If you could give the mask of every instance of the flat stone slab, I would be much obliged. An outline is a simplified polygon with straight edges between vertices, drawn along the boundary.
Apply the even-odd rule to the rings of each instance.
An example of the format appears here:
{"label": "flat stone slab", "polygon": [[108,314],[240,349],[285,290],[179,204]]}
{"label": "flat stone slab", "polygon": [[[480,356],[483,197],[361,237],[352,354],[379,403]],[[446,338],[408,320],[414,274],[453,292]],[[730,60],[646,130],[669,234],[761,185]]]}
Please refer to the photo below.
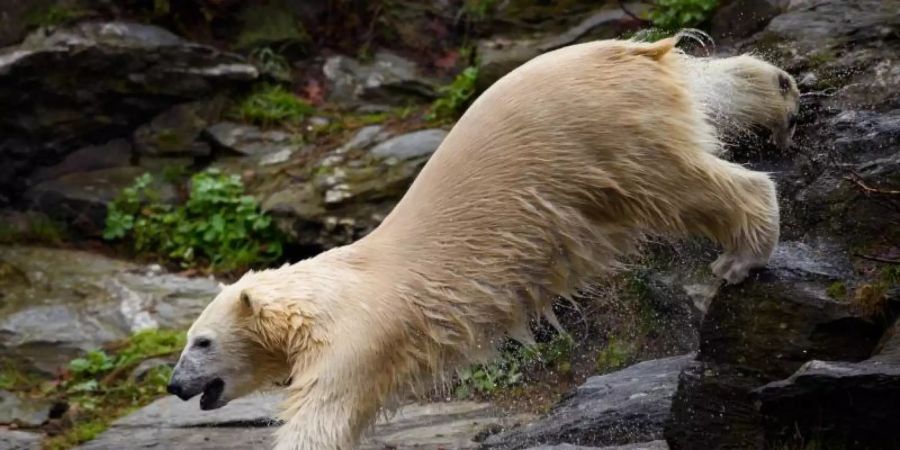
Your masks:
{"label": "flat stone slab", "polygon": [[660,440],[650,442],[630,444],[620,446],[604,447],[587,447],[564,444],[559,445],[534,447],[526,450],[669,450],[669,447],[665,441]]}
{"label": "flat stone slab", "polygon": [[14,430],[0,429],[0,450],[38,450],[42,449],[41,442],[44,437],[40,434]]}
{"label": "flat stone slab", "polygon": [[[174,450],[204,450],[266,448],[273,443],[273,434],[279,422],[274,419],[281,398],[276,394],[262,394],[236,400],[225,407],[212,411],[200,411],[197,398],[185,403],[174,397],[163,398],[140,410],[115,422],[104,434],[78,448],[82,450],[162,448]],[[366,450],[427,448],[472,449],[479,447],[473,438],[487,427],[508,426],[527,420],[527,416],[505,417],[489,404],[472,402],[450,402],[405,406],[386,419],[380,420],[371,435],[365,438],[360,448]]]}
{"label": "flat stone slab", "polygon": [[678,356],[642,362],[616,372],[590,378],[559,404],[546,416],[535,422],[488,437],[484,442],[486,448],[519,449],[539,445],[575,444],[599,447],[657,440],[662,438],[664,426],[669,414],[671,403],[677,387],[679,373],[695,359],[693,354]]}

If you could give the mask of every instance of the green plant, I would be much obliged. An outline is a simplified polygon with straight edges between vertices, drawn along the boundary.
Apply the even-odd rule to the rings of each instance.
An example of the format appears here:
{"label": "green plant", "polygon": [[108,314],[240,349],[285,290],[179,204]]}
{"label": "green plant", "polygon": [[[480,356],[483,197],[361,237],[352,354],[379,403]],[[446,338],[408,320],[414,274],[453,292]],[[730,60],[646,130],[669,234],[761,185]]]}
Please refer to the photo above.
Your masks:
{"label": "green plant", "polygon": [[313,107],[295,95],[279,85],[263,84],[248,95],[235,107],[231,114],[234,118],[265,126],[269,126],[300,121],[315,112]]}
{"label": "green plant", "polygon": [[463,112],[475,95],[476,91],[476,83],[478,75],[478,69],[475,67],[468,67],[455,77],[454,81],[449,85],[441,88],[440,92],[441,96],[434,101],[426,118],[432,121],[442,121],[455,119]]}
{"label": "green plant", "polygon": [[511,387],[519,383],[522,379],[519,361],[515,358],[503,358],[493,363],[473,365],[458,371],[458,384],[454,391],[457,398],[467,398],[474,393],[489,394],[499,388]]}
{"label": "green plant", "polygon": [[93,350],[70,362],[68,374],[56,387],[56,392],[46,392],[47,395],[73,405],[77,414],[71,427],[44,442],[44,448],[60,450],[68,449],[97,436],[116,418],[165,394],[167,382],[171,375],[171,367],[165,364],[151,368],[139,378],[128,376],[128,372],[143,360],[176,354],[185,345],[185,334],[179,331],[150,329],[138,332],[123,341],[105,350]]}
{"label": "green plant", "polygon": [[115,367],[115,361],[102,350],[94,350],[88,352],[85,356],[72,360],[69,364],[69,368],[72,373],[79,377],[92,377],[110,370]]}
{"label": "green plant", "polygon": [[129,238],[136,252],[149,252],[178,263],[185,267],[192,267],[207,263],[216,269],[233,270],[278,259],[282,255],[283,236],[275,227],[270,216],[262,212],[255,198],[244,194],[244,187],[239,176],[224,174],[214,168],[192,175],[189,198],[185,204],[174,206],[162,203],[158,193],[153,187],[153,176],[146,174],[138,177],[132,186],[125,188],[108,208],[104,238],[110,240]]}
{"label": "green plant", "polygon": [[694,27],[706,21],[718,5],[718,0],[656,0],[655,4],[649,13],[649,17],[654,26],[667,30],[676,30],[687,27]]}
{"label": "green plant", "polygon": [[475,393],[482,394],[490,394],[499,389],[512,387],[521,383],[524,376],[522,370],[528,366],[539,365],[543,367],[551,367],[562,373],[568,373],[571,369],[571,358],[574,347],[574,340],[567,334],[558,334],[551,341],[529,345],[507,345],[501,353],[500,357],[495,360],[485,364],[475,364],[459,371],[457,385],[453,393],[459,398],[466,398]]}

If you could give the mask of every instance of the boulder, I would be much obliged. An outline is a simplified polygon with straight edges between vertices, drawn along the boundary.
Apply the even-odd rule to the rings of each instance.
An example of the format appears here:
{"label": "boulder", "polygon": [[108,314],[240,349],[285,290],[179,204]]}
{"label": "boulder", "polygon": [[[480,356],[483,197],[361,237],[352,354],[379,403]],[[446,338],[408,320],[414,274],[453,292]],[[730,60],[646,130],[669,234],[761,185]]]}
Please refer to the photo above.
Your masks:
{"label": "boulder", "polygon": [[292,153],[300,149],[292,135],[286,132],[278,130],[264,130],[252,125],[229,122],[221,122],[206,128],[205,134],[215,148],[225,150],[232,153],[247,156],[261,156],[275,154],[286,151]]}
{"label": "boulder", "polygon": [[133,146],[129,140],[118,138],[99,145],[90,145],[74,151],[65,156],[61,162],[52,166],[39,168],[32,173],[29,178],[30,185],[57,178],[74,173],[117,168],[131,165],[133,155]]}
{"label": "boulder", "polygon": [[174,105],[208,97],[224,89],[245,85],[257,77],[257,71],[240,57],[187,41],[159,27],[123,22],[90,22],[52,30],[39,30],[29,35],[23,43],[0,50],[0,109],[17,113],[0,115],[0,127],[4,130],[0,139],[0,201],[9,202],[28,186],[18,181],[37,167],[56,164],[67,154],[85,146],[105,142],[111,138],[127,136],[136,128]]}
{"label": "boulder", "polygon": [[746,38],[761,30],[774,18],[786,10],[791,0],[735,0],[727,2],[717,10],[712,19],[711,28],[711,35],[719,42],[727,42]]}
{"label": "boulder", "polygon": [[789,442],[798,436],[815,436],[816,440],[845,448],[864,449],[879,449],[900,448],[900,439],[896,432],[900,424],[900,417],[897,413],[897,406],[900,402],[900,365],[878,361],[848,362],[829,362],[814,360],[805,364],[787,379],[770,383],[757,389],[753,393],[762,415],[768,442]]}
{"label": "boulder", "polygon": [[590,378],[556,406],[546,416],[535,422],[488,437],[483,443],[486,448],[519,449],[541,444],[548,445],[565,443],[598,447],[656,440],[661,438],[664,425],[669,415],[670,404],[677,386],[678,376],[684,368],[692,363],[694,354],[680,356],[642,362],[617,372]]}
{"label": "boulder", "polygon": [[[143,167],[133,166],[124,166],[98,170],[70,173],[57,178],[43,181],[31,187],[24,193],[23,200],[24,206],[28,209],[44,213],[53,218],[68,224],[71,229],[87,236],[100,236],[104,228],[108,204],[116,198],[123,189],[133,184],[136,178],[149,171]],[[154,180],[156,190],[160,193],[160,200],[164,202],[173,202],[176,197],[176,188],[161,176],[156,176]],[[154,171],[159,175],[162,168]]]}
{"label": "boulder", "polygon": [[210,148],[208,144],[196,140],[210,122],[218,118],[222,111],[224,102],[222,99],[204,100],[176,105],[153,118],[150,122],[137,128],[133,137],[136,152],[140,155],[157,156],[185,156],[201,157],[210,155]]}
{"label": "boulder", "polygon": [[42,447],[41,442],[43,439],[43,435],[35,433],[13,430],[0,429],[0,449],[5,450],[40,450]]}
{"label": "boulder", "polygon": [[849,276],[849,262],[845,254],[824,244],[816,247],[800,243],[784,242],[777,250],[768,268],[739,285],[722,288],[712,302],[701,327],[698,361],[682,373],[665,434],[672,449],[715,448],[756,448],[766,442],[762,416],[752,400],[751,391],[769,382],[787,377],[810,359],[861,361],[870,356],[885,328],[875,319],[882,311],[866,311],[849,301],[833,299],[829,294],[830,285]]}
{"label": "boulder", "polygon": [[648,8],[647,3],[629,2],[623,5],[608,5],[585,16],[580,22],[560,33],[542,36],[508,38],[502,37],[492,37],[481,40],[477,43],[478,65],[478,88],[483,90],[507,73],[540,54],[575,43],[598,39],[614,38],[627,31],[637,29],[641,23],[628,14],[625,9],[638,16],[646,14]]}
{"label": "boulder", "polygon": [[38,427],[45,423],[50,417],[51,410],[53,409],[53,402],[43,399],[28,398],[28,397],[4,390],[0,390],[0,425],[13,425],[31,428]]}
{"label": "boulder", "polygon": [[105,343],[123,338],[141,329],[157,327],[179,329],[187,327],[219,290],[216,280],[201,278],[188,278],[162,272],[159,268],[145,267],[81,251],[18,246],[4,247],[0,248],[0,260],[25,275],[27,282],[15,281],[2,284],[3,302],[0,306],[0,348],[6,356],[28,367],[51,373],[81,352],[99,347]]}
{"label": "boulder", "polygon": [[[174,450],[183,449],[200,450],[262,448],[271,445],[274,431],[279,422],[273,419],[282,397],[276,393],[248,397],[239,399],[220,409],[212,411],[200,411],[196,398],[185,403],[174,397],[163,398],[136,412],[117,421],[95,440],[77,448],[83,450],[118,448],[141,448],[159,446]],[[478,445],[473,439],[483,428],[507,425],[524,417],[504,417],[488,404],[471,402],[452,402],[420,405],[409,405],[401,408],[388,419],[379,420],[372,433],[364,439],[360,447],[364,450],[434,448],[475,449]]]}
{"label": "boulder", "polygon": [[339,55],[328,58],[323,65],[323,72],[329,83],[329,101],[349,105],[359,105],[363,103],[402,104],[410,99],[425,100],[433,99],[437,96],[436,89],[438,83],[430,78],[422,75],[414,62],[387,51],[378,51],[370,63],[362,63],[350,57]]}
{"label": "boulder", "polygon": [[323,249],[350,243],[374,229],[400,199],[413,180],[446,135],[446,131],[438,129],[421,130],[392,136],[378,126],[363,127],[346,143],[323,156],[317,161],[285,176],[283,167],[274,164],[270,169],[262,168],[256,176],[257,182],[250,185],[250,190],[260,198],[263,209],[274,215],[281,228],[303,245]]}
{"label": "boulder", "polygon": [[668,450],[669,448],[665,441],[661,440],[634,444],[628,444],[619,446],[593,447],[578,446],[567,444],[533,447],[527,450]]}

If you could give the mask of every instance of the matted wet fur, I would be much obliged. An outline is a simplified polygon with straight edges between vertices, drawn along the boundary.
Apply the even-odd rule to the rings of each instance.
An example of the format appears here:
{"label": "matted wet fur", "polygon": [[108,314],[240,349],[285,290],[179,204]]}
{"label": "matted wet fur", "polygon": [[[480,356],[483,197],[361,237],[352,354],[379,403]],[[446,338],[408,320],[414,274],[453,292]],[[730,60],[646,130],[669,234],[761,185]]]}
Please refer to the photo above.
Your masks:
{"label": "matted wet fur", "polygon": [[[507,334],[527,341],[529,319],[544,313],[552,322],[551,302],[559,296],[568,297],[597,277],[619,269],[622,258],[636,251],[645,235],[706,236],[725,248],[712,270],[731,283],[741,282],[750,268],[765,265],[778,240],[779,220],[775,186],[767,175],[718,158],[722,143],[715,127],[733,106],[735,123],[754,122],[735,104],[714,100],[720,94],[785,113],[785,122],[793,105],[768,108],[771,94],[780,92],[779,69],[737,59],[730,67],[755,67],[771,75],[771,90],[734,93],[748,84],[718,80],[740,70],[706,70],[717,65],[674,51],[675,38],[656,42],[602,41],[570,46],[539,56],[504,77],[477,99],[450,132],[397,206],[376,230],[357,242],[278,269],[250,273],[218,294],[189,331],[189,344],[175,369],[172,389],[184,398],[203,392],[212,408],[271,383],[290,379],[276,449],[354,449],[362,431],[371,425],[379,409],[396,394],[488,352]],[[700,69],[712,89],[711,93],[691,78]]]}

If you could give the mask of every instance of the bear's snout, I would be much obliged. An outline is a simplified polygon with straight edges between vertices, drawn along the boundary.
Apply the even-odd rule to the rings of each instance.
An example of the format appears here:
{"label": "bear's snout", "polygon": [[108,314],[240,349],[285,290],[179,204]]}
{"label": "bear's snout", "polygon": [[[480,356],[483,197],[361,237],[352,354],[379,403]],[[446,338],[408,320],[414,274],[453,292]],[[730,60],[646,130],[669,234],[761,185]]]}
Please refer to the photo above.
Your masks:
{"label": "bear's snout", "polygon": [[167,386],[167,392],[173,395],[177,396],[183,400],[187,400],[184,395],[182,385],[177,382],[173,378]]}

